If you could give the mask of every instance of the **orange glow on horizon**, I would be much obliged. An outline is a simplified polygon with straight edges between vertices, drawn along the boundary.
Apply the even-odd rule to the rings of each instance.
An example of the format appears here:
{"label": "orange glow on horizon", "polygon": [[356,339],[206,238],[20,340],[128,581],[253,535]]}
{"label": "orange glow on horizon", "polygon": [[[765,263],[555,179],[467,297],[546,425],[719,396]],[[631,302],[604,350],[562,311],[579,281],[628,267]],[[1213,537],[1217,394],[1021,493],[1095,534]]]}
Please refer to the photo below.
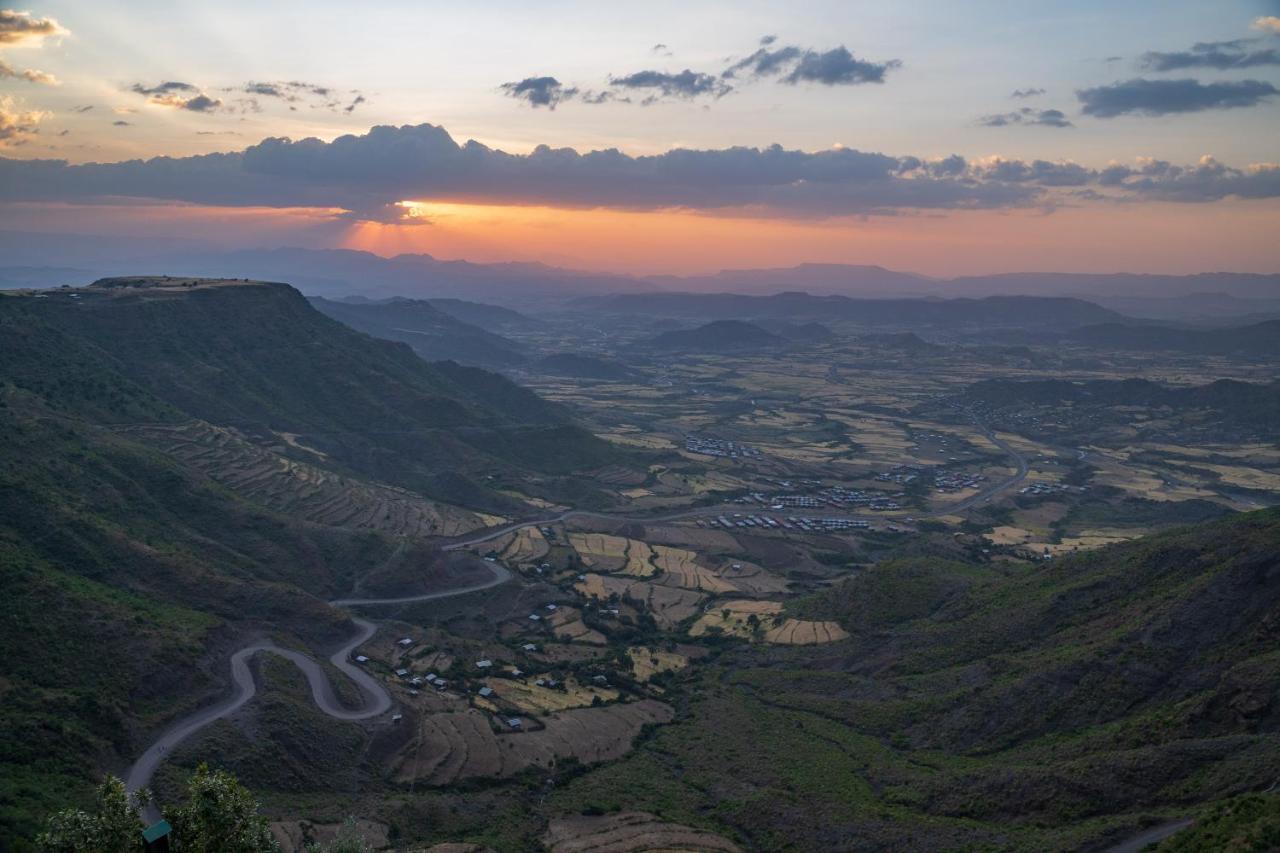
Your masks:
{"label": "orange glow on horizon", "polygon": [[406,212],[406,223],[357,222],[341,236],[341,246],[388,256],[404,253],[426,253],[442,259],[463,259],[478,262],[534,261],[574,268],[633,274],[704,273],[730,268],[790,266],[804,262],[870,264],[940,276],[1029,270],[1187,272],[1227,269],[1275,272],[1277,263],[1273,234],[1264,224],[1280,216],[1280,201],[1221,203],[1210,220],[1198,205],[1095,204],[1047,213],[1037,210],[985,211],[821,220],[762,218],[674,210],[646,211],[564,209],[548,207],[405,200],[398,203]]}

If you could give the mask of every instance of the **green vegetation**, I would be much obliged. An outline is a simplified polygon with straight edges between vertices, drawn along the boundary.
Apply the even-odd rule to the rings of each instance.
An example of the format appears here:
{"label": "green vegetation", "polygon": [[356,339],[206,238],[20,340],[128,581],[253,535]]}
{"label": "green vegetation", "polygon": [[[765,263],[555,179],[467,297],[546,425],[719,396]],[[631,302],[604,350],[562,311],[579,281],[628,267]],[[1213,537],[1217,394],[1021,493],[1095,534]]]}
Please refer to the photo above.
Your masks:
{"label": "green vegetation", "polygon": [[[170,848],[177,853],[272,853],[279,850],[251,793],[230,774],[212,771],[202,765],[188,780],[185,802],[163,815],[170,825]],[[144,850],[143,822],[138,810],[147,801],[129,797],[120,779],[108,777],[98,789],[93,810],[67,809],[54,814],[36,841],[36,848],[44,853],[125,853]]]}

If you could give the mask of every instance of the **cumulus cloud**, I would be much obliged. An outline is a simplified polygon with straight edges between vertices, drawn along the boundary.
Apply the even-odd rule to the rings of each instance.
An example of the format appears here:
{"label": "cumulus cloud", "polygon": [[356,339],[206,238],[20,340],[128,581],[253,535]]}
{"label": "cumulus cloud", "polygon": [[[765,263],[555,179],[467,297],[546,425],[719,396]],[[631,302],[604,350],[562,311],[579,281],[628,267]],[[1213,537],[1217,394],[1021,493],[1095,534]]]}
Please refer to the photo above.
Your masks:
{"label": "cumulus cloud", "polygon": [[1280,35],[1280,17],[1274,16],[1263,16],[1256,19],[1252,22],[1252,28],[1275,35]]}
{"label": "cumulus cloud", "polygon": [[70,34],[54,18],[34,18],[30,12],[0,9],[0,45],[27,46],[39,45],[47,38]]}
{"label": "cumulus cloud", "polygon": [[1210,110],[1253,107],[1280,93],[1276,87],[1268,82],[1253,80],[1227,82],[1201,83],[1195,79],[1155,80],[1137,78],[1099,87],[1076,91],[1084,114],[1102,118],[1111,118],[1128,114],[1154,116]]}
{"label": "cumulus cloud", "polygon": [[0,100],[0,147],[22,145],[39,132],[39,123],[50,114],[46,112],[21,109],[12,96],[2,96]]}
{"label": "cumulus cloud", "polygon": [[978,119],[979,125],[987,127],[1003,127],[1013,125],[1035,125],[1059,128],[1068,128],[1074,126],[1062,111],[1055,109],[1036,110],[1027,106],[1011,112],[985,115]]}
{"label": "cumulus cloud", "polygon": [[580,92],[577,88],[564,86],[557,78],[550,76],[537,76],[503,84],[498,88],[512,98],[524,101],[534,108],[543,107],[553,110],[561,102],[574,98]]}
{"label": "cumulus cloud", "polygon": [[55,86],[60,85],[55,76],[35,69],[16,69],[0,58],[0,78],[21,79],[32,83]]}
{"label": "cumulus cloud", "polygon": [[1220,70],[1241,69],[1280,65],[1280,51],[1273,48],[1249,49],[1255,40],[1238,39],[1229,41],[1196,43],[1187,51],[1167,52],[1152,51],[1142,54],[1138,63],[1141,68],[1159,72],[1174,71],[1192,68],[1208,68]]}
{"label": "cumulus cloud", "polygon": [[1243,169],[1229,167],[1207,154],[1192,166],[1181,166],[1153,158],[1142,158],[1133,166],[1114,164],[1101,171],[1099,182],[1102,186],[1118,188],[1145,200],[1199,203],[1216,201],[1230,197],[1253,199],[1280,197],[1280,163],[1253,163]]}
{"label": "cumulus cloud", "polygon": [[442,127],[427,125],[372,128],[367,134],[342,136],[334,140],[271,138],[242,151],[146,161],[73,165],[64,161],[0,159],[0,201],[82,201],[103,196],[140,197],[215,205],[342,208],[356,217],[395,215],[396,202],[405,199],[640,210],[681,209],[749,215],[812,218],[973,209],[1051,207],[1063,193],[1093,193],[1110,198],[1197,201],[1228,197],[1280,197],[1280,168],[1266,164],[1237,169],[1212,161],[1189,167],[1140,165],[1094,170],[1074,163],[994,158],[971,162],[958,155],[932,160],[839,148],[811,152],[781,148],[673,149],[658,155],[632,156],[616,150],[588,151],[540,146],[528,154],[511,154],[470,141],[459,145]]}

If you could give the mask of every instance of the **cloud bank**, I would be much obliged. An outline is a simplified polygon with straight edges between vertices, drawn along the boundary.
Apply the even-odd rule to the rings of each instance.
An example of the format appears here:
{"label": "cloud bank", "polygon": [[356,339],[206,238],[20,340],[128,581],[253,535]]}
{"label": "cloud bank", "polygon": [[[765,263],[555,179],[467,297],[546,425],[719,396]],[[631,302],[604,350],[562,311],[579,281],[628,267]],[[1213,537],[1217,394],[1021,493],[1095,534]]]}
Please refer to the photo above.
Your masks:
{"label": "cloud bank", "polygon": [[1076,93],[1084,114],[1100,118],[1110,118],[1132,114],[1154,116],[1210,110],[1253,107],[1280,93],[1272,83],[1257,80],[1205,83],[1192,79],[1158,80],[1137,78],[1104,86],[1080,90]]}
{"label": "cloud bank", "polygon": [[0,159],[0,201],[87,201],[109,195],[214,205],[341,208],[358,217],[385,219],[388,207],[404,199],[632,210],[681,209],[761,216],[815,218],[935,211],[1034,207],[1062,203],[1061,192],[1126,200],[1210,201],[1229,197],[1280,198],[1280,167],[1269,163],[1233,169],[1210,158],[1187,168],[1155,160],[1097,170],[1072,163],[991,159],[970,162],[957,155],[934,161],[840,148],[811,152],[781,148],[674,149],[654,156],[631,156],[613,149],[586,152],[541,146],[526,155],[511,154],[471,141],[458,145],[442,127],[426,124],[400,127],[384,126],[333,140],[271,138],[238,152],[75,166],[64,161]]}

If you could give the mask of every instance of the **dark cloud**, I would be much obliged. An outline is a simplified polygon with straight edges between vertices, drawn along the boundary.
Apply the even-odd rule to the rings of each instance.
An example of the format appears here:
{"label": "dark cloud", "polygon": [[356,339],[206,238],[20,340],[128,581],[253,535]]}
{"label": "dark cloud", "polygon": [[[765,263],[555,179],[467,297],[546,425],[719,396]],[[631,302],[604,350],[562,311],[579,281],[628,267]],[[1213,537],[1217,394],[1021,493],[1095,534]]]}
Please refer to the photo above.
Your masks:
{"label": "dark cloud", "polygon": [[[673,72],[648,69],[623,75],[610,75],[607,89],[599,91],[583,90],[563,84],[555,77],[531,77],[521,81],[502,84],[501,88],[506,94],[534,105],[552,108],[559,103],[572,100],[596,104],[608,101],[632,102],[623,92],[636,92],[640,105],[648,105],[666,99],[720,98],[734,91],[736,83],[771,77],[784,84],[816,83],[829,86],[883,83],[887,71],[901,66],[900,61],[871,62],[857,58],[844,46],[822,51],[792,46],[773,47],[777,36],[762,36],[757,50],[714,73],[689,69]],[[654,52],[667,51],[666,44],[654,45]]]}
{"label": "dark cloud", "polygon": [[825,52],[806,51],[791,73],[782,79],[785,83],[815,82],[830,86],[839,85],[853,85],[867,83],[883,83],[886,72],[901,66],[901,62],[897,59],[881,63],[872,62],[856,59],[845,47],[841,46]]}
{"label": "dark cloud", "polygon": [[125,127],[132,126],[130,122],[123,120],[117,120],[113,122],[113,126],[120,127]]}
{"label": "dark cloud", "polygon": [[60,26],[54,18],[34,18],[29,12],[0,9],[0,45],[24,45],[37,44],[50,37],[67,34],[67,30]]}
{"label": "dark cloud", "polygon": [[146,86],[140,83],[132,85],[129,89],[135,93],[147,96],[156,96],[187,92],[195,92],[199,91],[197,86],[189,83],[176,81],[166,81],[153,86]]}
{"label": "dark cloud", "polygon": [[64,161],[0,159],[0,201],[84,201],[103,196],[141,197],[215,205],[342,208],[355,217],[388,215],[397,201],[408,198],[484,203],[643,210],[670,208],[798,218],[892,214],[916,211],[1052,206],[1059,193],[1087,191],[1106,198],[1196,201],[1235,196],[1253,198],[1280,196],[1280,167],[1265,165],[1236,170],[1209,160],[1186,168],[1149,163],[1098,171],[1077,164],[995,159],[971,162],[958,155],[933,161],[841,148],[812,152],[781,148],[674,149],[658,155],[634,157],[613,149],[587,152],[541,146],[524,155],[509,154],[471,141],[460,145],[440,126],[374,127],[368,134],[342,136],[332,141],[269,139],[238,152],[104,164],[70,164]]}
{"label": "dark cloud", "polygon": [[1221,70],[1241,69],[1280,65],[1280,51],[1273,48],[1248,49],[1250,45],[1255,44],[1255,40],[1240,39],[1220,42],[1196,43],[1190,50],[1174,52],[1146,52],[1139,58],[1139,66],[1147,70],[1159,72],[1182,70],[1192,68],[1209,68]]}
{"label": "dark cloud", "polygon": [[1014,90],[1009,97],[1020,99],[1034,97],[1046,94],[1046,90],[1042,88],[1032,87]]}
{"label": "dark cloud", "polygon": [[552,111],[561,102],[572,99],[580,93],[577,88],[564,86],[559,80],[551,76],[528,77],[520,81],[504,83],[498,88],[509,96],[526,102],[532,107],[546,107]]}
{"label": "dark cloud", "polygon": [[610,77],[610,87],[639,91],[648,93],[641,103],[646,104],[651,103],[662,97],[689,99],[707,95],[718,98],[731,91],[731,87],[712,75],[686,69],[677,73],[670,73],[651,70],[640,71],[621,77]]}
{"label": "dark cloud", "polygon": [[823,52],[790,45],[771,49],[772,37],[766,37],[769,41],[761,40],[764,46],[725,69],[720,76],[732,79],[742,74],[758,77],[778,76],[780,81],[792,85],[804,82],[814,82],[829,86],[871,83],[883,83],[886,72],[901,66],[901,61],[872,62],[857,59],[843,45]]}
{"label": "dark cloud", "polygon": [[651,49],[652,53],[665,56],[671,56],[672,52],[669,47],[669,46],[663,43],[656,43]]}
{"label": "dark cloud", "polygon": [[78,105],[70,108],[71,111],[77,113],[86,113],[94,109],[94,105]]}
{"label": "dark cloud", "polygon": [[[293,80],[295,81],[251,81],[243,86],[223,89],[227,92],[238,92],[251,96],[250,100],[258,97],[275,100],[291,105],[290,109],[295,109],[297,105],[306,105],[314,109],[325,109],[335,112],[352,113],[357,105],[368,101],[362,92],[353,89],[348,93],[339,92],[332,87],[308,82]],[[356,96],[349,102],[345,100],[345,94]]]}
{"label": "dark cloud", "polygon": [[1076,91],[1084,114],[1102,118],[1110,118],[1128,114],[1155,116],[1208,110],[1251,107],[1280,92],[1274,85],[1263,81],[1251,80],[1202,84],[1195,79],[1157,80],[1137,78],[1104,86]]}
{"label": "dark cloud", "polygon": [[1062,111],[1055,109],[1036,110],[1029,107],[1025,107],[1014,111],[983,116],[977,120],[980,125],[988,127],[1001,127],[1013,125],[1035,125],[1059,128],[1068,128],[1074,126]]}
{"label": "dark cloud", "polygon": [[1071,187],[1084,186],[1096,180],[1097,173],[1078,164],[1067,162],[1056,163],[1042,160],[1025,161],[994,158],[974,165],[970,170],[972,175],[981,179],[1015,183],[1033,183],[1047,187]]}

